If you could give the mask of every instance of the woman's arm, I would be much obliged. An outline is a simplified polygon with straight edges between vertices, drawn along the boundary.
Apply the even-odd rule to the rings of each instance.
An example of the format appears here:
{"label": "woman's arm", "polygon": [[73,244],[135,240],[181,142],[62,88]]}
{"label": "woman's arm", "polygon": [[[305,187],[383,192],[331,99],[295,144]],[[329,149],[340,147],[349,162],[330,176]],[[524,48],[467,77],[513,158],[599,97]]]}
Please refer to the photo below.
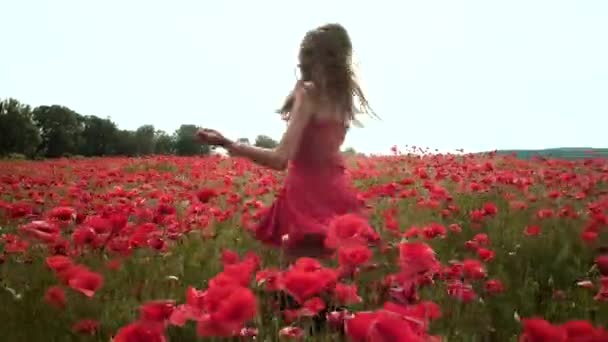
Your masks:
{"label": "woman's arm", "polygon": [[277,148],[269,149],[231,142],[225,146],[231,155],[245,157],[260,165],[277,170],[282,170],[286,169],[288,161],[293,158],[301,141],[302,134],[304,129],[308,123],[312,112],[310,108],[311,101],[308,88],[312,85],[298,84],[294,92],[295,100],[287,129],[282,138]]}
{"label": "woman's arm", "polygon": [[278,153],[278,149],[270,149],[258,147],[246,144],[237,143],[233,143],[226,147],[231,156],[245,157],[260,165],[281,171],[285,169],[287,165],[287,161],[286,158]]}

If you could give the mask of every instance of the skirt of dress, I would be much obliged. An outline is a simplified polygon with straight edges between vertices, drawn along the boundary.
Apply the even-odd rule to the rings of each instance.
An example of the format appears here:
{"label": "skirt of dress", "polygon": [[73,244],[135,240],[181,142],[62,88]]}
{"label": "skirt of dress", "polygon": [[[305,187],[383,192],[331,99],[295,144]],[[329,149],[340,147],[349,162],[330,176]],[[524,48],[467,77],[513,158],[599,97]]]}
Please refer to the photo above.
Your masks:
{"label": "skirt of dress", "polygon": [[360,213],[362,208],[358,199],[356,193],[349,180],[343,173],[335,173],[329,176],[301,174],[296,171],[288,174],[283,187],[272,205],[264,215],[255,230],[256,238],[262,242],[283,249],[285,253],[291,256],[325,257],[330,255],[334,252],[327,249],[324,242],[330,222],[337,216],[355,212]]}

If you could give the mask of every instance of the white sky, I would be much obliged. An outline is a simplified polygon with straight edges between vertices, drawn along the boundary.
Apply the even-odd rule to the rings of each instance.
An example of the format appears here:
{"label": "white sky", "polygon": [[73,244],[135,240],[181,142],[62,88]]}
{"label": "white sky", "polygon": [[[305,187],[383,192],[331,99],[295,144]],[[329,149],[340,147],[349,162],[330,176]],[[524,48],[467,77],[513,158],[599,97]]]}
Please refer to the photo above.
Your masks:
{"label": "white sky", "polygon": [[519,148],[539,148],[569,146],[608,148],[608,0],[552,0],[322,1],[98,0],[1,0],[0,5],[0,98],[13,97],[31,105],[62,104],[82,114],[110,117],[122,128],[134,129],[143,124],[152,124],[171,133],[182,123],[193,123],[217,129],[232,137],[254,137],[261,132],[279,139],[285,126],[273,112],[293,85],[298,44],[307,30],[328,22],[340,22],[350,31],[362,79],[372,105],[383,121],[365,120],[366,128],[351,130],[345,144],[364,152],[386,152],[393,144],[426,146],[446,150],[462,148],[468,151]]}

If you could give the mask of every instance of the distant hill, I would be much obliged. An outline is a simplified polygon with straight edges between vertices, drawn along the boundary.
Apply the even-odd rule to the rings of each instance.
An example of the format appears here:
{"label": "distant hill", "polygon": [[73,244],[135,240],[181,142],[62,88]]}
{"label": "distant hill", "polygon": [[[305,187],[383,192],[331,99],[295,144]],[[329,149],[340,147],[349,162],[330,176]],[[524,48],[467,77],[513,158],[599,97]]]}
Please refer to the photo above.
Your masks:
{"label": "distant hill", "polygon": [[497,154],[508,155],[514,154],[518,157],[524,159],[529,159],[533,157],[540,157],[572,160],[594,158],[608,158],[608,148],[586,148],[557,148],[537,150],[498,150]]}

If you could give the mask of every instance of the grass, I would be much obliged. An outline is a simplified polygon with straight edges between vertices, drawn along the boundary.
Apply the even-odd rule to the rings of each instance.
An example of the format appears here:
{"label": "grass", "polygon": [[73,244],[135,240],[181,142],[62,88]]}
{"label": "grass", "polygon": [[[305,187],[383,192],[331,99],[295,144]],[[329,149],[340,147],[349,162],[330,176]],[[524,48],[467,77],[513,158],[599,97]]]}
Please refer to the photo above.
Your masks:
{"label": "grass", "polygon": [[[73,161],[0,162],[0,249],[3,262],[0,268],[0,314],[3,338],[7,341],[108,341],[122,327],[138,319],[140,306],[153,300],[170,299],[184,304],[188,286],[206,290],[211,279],[222,271],[221,255],[225,248],[241,254],[254,251],[261,259],[261,268],[285,265],[278,251],[262,246],[250,236],[242,222],[256,213],[256,200],[268,205],[281,185],[282,175],[261,169],[245,161],[217,157],[205,158],[154,157],[145,159],[102,158]],[[362,267],[354,281],[364,302],[347,308],[353,312],[379,309],[391,299],[383,283],[387,276],[398,273],[399,244],[408,241],[423,241],[432,247],[445,270],[453,260],[480,259],[478,252],[468,245],[479,234],[487,234],[490,243],[486,248],[496,254],[493,259],[481,263],[487,270],[487,278],[469,282],[477,294],[474,300],[465,303],[448,294],[449,282],[440,274],[434,275],[433,284],[419,287],[419,298],[439,304],[443,316],[430,324],[429,333],[443,337],[443,341],[514,341],[522,332],[522,319],[539,316],[557,325],[576,318],[602,327],[608,320],[608,303],[593,299],[599,290],[599,272],[594,263],[598,248],[606,243],[605,226],[598,227],[596,240],[586,241],[580,237],[602,215],[606,215],[608,167],[604,162],[524,161],[498,156],[447,156],[401,156],[352,159],[350,170],[356,185],[371,208],[370,222],[381,234],[382,247],[373,248],[372,267]],[[46,289],[59,283],[44,261],[50,247],[24,236],[19,227],[34,220],[50,220],[51,209],[61,206],[74,208],[79,217],[62,225],[62,236],[69,244],[69,254],[72,259],[103,275],[104,284],[91,299],[64,286],[67,305],[62,311],[44,302]],[[154,221],[161,202],[176,210],[156,225],[157,232],[167,247],[161,251],[149,247],[133,248],[129,256],[122,257],[106,248],[75,248],[72,233],[86,222],[85,218],[118,212],[128,216],[130,228]],[[289,325],[272,305],[273,295],[266,292],[252,280],[249,287],[257,297],[258,314],[247,325],[258,329],[258,341],[279,341],[279,330]],[[191,322],[184,327],[168,326],[165,334],[172,341],[198,341],[195,323]],[[415,226],[423,230],[433,223],[446,227],[446,237],[406,239],[403,234]],[[100,321],[95,335],[84,335],[72,331],[73,323],[86,318]],[[325,325],[320,332],[303,339],[318,341],[336,341],[347,337]],[[22,253],[11,253],[6,235],[31,243]],[[195,194],[203,188],[214,189],[219,195],[207,204],[200,203]],[[471,213],[489,203],[496,205],[498,213],[478,219]],[[501,281],[506,290],[492,295],[484,288],[490,279]],[[32,211],[23,217],[14,217],[16,203],[25,203]],[[529,237],[524,232],[528,225],[540,225],[541,234]],[[433,195],[428,184],[444,187],[449,195]],[[398,231],[387,228],[387,214],[398,222]],[[118,258],[123,266],[118,270],[108,269],[107,263]],[[311,324],[307,318],[291,325],[305,327]],[[572,216],[559,216],[563,208],[571,208]],[[323,262],[329,267],[338,268],[336,259]],[[594,288],[581,287],[578,282],[589,280]],[[454,224],[463,229],[459,233],[447,228]],[[541,218],[543,210],[553,212],[551,217]],[[128,227],[119,238],[131,238]],[[594,214],[589,207],[600,206],[599,214]],[[523,202],[527,208],[515,209],[517,202]],[[576,195],[582,191],[586,197],[577,199]],[[169,237],[173,231],[176,241]]]}

